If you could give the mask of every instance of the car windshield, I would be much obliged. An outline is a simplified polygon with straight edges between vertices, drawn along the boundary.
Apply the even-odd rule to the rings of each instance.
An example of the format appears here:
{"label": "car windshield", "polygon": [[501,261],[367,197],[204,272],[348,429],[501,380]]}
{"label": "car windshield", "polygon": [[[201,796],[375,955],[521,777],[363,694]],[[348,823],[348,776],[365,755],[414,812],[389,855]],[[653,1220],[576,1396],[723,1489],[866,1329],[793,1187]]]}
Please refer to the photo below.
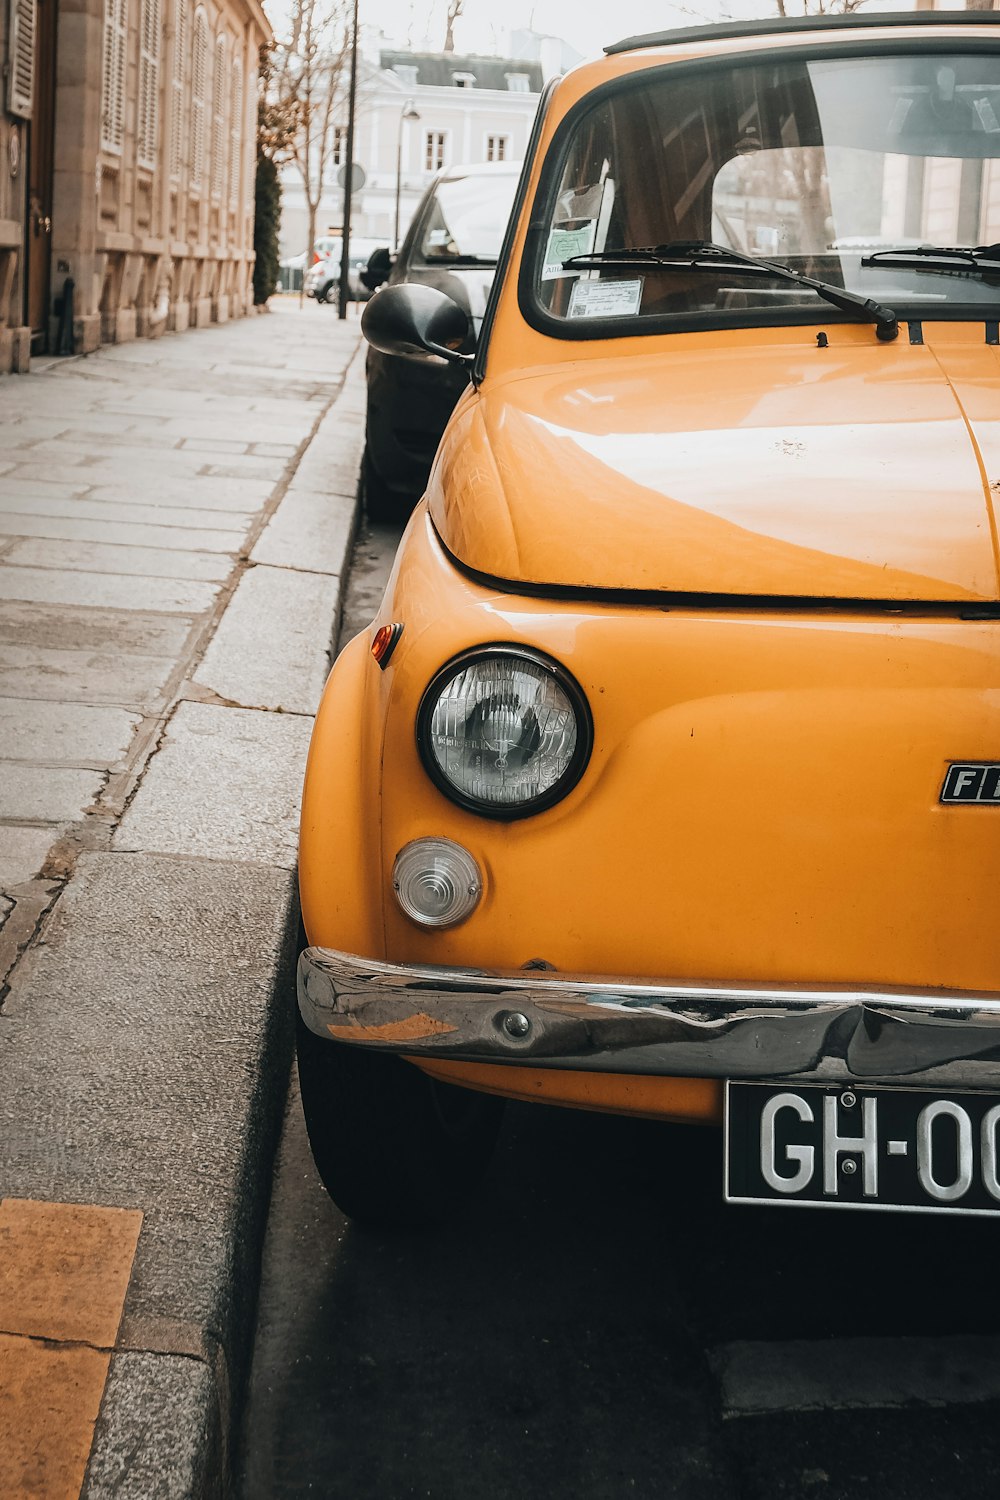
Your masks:
{"label": "car windshield", "polygon": [[[947,50],[870,55],[708,64],[684,70],[669,64],[621,84],[575,116],[566,136],[528,273],[542,314],[573,325],[574,337],[668,327],[829,318],[831,310],[813,290],[736,260],[769,261],[890,306],[909,318],[997,312],[1000,258],[912,255],[913,247],[995,247],[1000,234],[1000,52]],[[698,247],[712,246],[700,265]]]}
{"label": "car windshield", "polygon": [[423,231],[419,252],[420,259],[429,264],[456,263],[495,265],[511,209],[517,182],[517,173],[505,172],[466,176],[443,180],[437,187]]}

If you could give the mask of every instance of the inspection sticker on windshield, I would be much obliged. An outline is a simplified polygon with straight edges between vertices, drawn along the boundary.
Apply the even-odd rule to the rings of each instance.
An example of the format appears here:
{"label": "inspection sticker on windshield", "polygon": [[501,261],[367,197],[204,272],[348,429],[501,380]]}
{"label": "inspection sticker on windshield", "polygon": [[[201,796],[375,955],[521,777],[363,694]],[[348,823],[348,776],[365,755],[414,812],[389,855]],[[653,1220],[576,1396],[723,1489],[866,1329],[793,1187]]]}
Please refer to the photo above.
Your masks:
{"label": "inspection sticker on windshield", "polygon": [[573,286],[567,315],[571,318],[594,317],[623,317],[637,314],[640,306],[643,283],[642,277],[630,280],[579,281]]}
{"label": "inspection sticker on windshield", "polygon": [[596,219],[584,222],[574,228],[555,228],[550,232],[542,273],[542,281],[578,274],[571,268],[565,268],[563,263],[574,256],[590,253],[593,249],[597,225]]}

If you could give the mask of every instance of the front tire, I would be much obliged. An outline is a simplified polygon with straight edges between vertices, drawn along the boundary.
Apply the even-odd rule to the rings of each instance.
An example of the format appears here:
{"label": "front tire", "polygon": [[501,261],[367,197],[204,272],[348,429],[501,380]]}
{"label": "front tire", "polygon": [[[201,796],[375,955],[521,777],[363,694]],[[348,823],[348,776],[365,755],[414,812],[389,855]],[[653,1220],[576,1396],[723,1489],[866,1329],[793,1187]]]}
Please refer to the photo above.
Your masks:
{"label": "front tire", "polygon": [[297,1051],[303,1113],[316,1167],[329,1195],[348,1217],[363,1225],[380,1228],[414,1227],[433,1223],[457,1209],[474,1191],[489,1165],[503,1115],[503,1100],[438,1082],[398,1057],[316,1037],[297,1014]]}

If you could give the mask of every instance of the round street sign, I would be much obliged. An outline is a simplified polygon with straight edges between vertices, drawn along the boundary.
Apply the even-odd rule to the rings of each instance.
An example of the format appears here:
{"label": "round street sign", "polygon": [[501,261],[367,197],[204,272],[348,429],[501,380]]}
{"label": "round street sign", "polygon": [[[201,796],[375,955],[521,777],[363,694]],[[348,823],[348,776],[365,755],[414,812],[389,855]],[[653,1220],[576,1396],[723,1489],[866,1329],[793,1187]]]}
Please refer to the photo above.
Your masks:
{"label": "round street sign", "polygon": [[364,169],[359,163],[355,162],[349,167],[345,164],[339,168],[337,176],[337,184],[342,190],[346,185],[349,171],[350,171],[351,193],[355,194],[362,190],[366,182],[366,174]]}

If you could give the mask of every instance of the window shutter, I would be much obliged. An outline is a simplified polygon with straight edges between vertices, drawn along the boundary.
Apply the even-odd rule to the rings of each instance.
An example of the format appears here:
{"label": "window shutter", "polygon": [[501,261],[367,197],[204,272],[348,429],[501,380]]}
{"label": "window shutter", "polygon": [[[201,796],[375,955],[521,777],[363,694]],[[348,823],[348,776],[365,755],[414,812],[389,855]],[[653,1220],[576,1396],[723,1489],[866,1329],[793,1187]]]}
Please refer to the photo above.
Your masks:
{"label": "window shutter", "polygon": [[101,149],[117,153],[121,152],[124,135],[124,122],[127,27],[127,0],[105,0],[102,70],[102,112]]}
{"label": "window shutter", "polygon": [[224,143],[225,87],[224,77],[225,39],[220,35],[216,40],[213,75],[211,155],[210,162],[210,191],[213,199],[220,199],[224,178],[225,159],[223,147]]}
{"label": "window shutter", "polygon": [[243,73],[241,60],[234,56],[232,71],[232,92],[230,126],[230,163],[229,186],[229,208],[234,211],[238,208],[242,170]]}
{"label": "window shutter", "polygon": [[10,0],[9,13],[9,37],[8,112],[13,115],[26,119],[32,118],[34,95],[34,61],[36,22],[36,0]]}
{"label": "window shutter", "polygon": [[161,37],[160,0],[142,0],[140,50],[138,139],[138,162],[144,167],[155,168],[157,163],[159,108],[160,41]]}
{"label": "window shutter", "polygon": [[177,0],[175,14],[175,29],[173,67],[171,89],[171,113],[169,171],[172,179],[179,180],[182,170],[183,156],[185,110],[185,76],[188,41],[188,0]]}
{"label": "window shutter", "polygon": [[192,71],[192,126],[190,187],[200,189],[203,182],[205,146],[205,99],[207,60],[207,25],[204,11],[199,9],[195,19]]}

